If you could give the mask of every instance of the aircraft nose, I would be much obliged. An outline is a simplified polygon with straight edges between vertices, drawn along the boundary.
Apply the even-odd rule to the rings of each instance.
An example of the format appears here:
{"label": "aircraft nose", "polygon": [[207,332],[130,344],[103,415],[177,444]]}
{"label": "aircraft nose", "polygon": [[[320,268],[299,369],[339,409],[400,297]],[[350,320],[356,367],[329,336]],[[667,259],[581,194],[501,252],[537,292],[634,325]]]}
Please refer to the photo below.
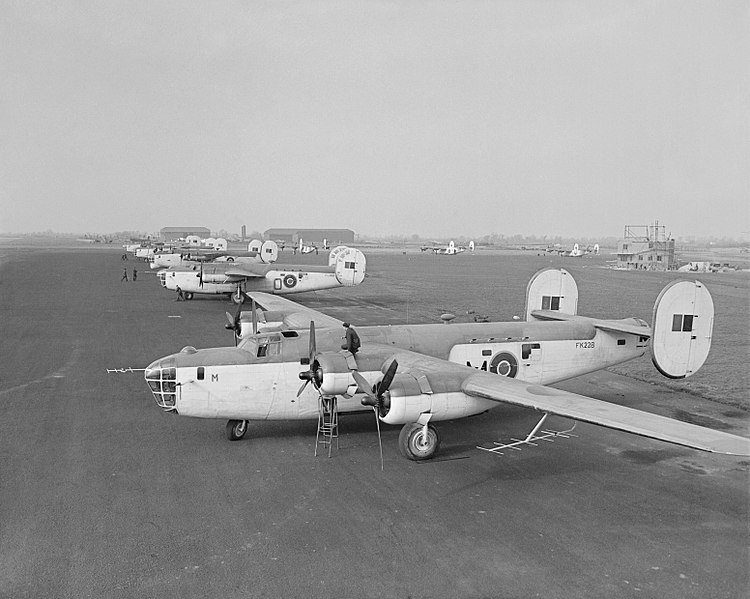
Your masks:
{"label": "aircraft nose", "polygon": [[176,411],[176,374],[175,361],[174,357],[167,357],[155,361],[146,368],[144,375],[145,380],[154,396],[157,405],[166,411]]}

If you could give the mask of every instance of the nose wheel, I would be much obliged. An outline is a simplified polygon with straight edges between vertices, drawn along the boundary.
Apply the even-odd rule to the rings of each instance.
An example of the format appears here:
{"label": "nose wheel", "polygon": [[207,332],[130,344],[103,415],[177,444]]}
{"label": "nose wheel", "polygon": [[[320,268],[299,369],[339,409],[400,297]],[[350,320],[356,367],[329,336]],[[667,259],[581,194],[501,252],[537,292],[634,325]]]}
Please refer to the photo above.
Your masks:
{"label": "nose wheel", "polygon": [[246,420],[229,420],[226,426],[226,434],[229,441],[237,441],[243,438],[247,431],[249,422]]}

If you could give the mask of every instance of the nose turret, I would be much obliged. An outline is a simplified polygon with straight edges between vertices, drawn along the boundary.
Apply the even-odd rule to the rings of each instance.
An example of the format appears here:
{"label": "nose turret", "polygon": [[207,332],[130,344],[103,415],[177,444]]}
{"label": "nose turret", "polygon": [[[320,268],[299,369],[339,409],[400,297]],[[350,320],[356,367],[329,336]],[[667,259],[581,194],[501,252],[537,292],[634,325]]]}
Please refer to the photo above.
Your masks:
{"label": "nose turret", "polygon": [[155,361],[146,368],[144,375],[146,381],[154,396],[156,402],[160,407],[166,411],[176,411],[176,365],[174,356],[170,356]]}

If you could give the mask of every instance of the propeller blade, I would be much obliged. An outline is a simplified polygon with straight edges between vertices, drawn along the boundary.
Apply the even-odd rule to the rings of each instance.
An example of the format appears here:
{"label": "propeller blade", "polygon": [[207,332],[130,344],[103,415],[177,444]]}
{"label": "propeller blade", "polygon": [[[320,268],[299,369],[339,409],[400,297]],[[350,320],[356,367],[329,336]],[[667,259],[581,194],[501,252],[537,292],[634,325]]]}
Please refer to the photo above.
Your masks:
{"label": "propeller blade", "polygon": [[256,311],[256,303],[254,298],[251,298],[252,323],[253,335],[257,334],[258,330],[258,319]]}
{"label": "propeller blade", "polygon": [[308,360],[309,367],[308,370],[299,373],[299,378],[306,380],[299,389],[297,395],[299,397],[309,382],[314,380],[315,374],[313,370],[315,362],[316,349],[315,332],[314,321],[310,321],[310,332]]}
{"label": "propeller blade", "polygon": [[310,361],[311,369],[314,361],[314,358],[317,352],[316,347],[315,328],[314,321],[310,321],[309,344],[309,352],[308,356]]}
{"label": "propeller blade", "polygon": [[233,330],[235,327],[235,317],[232,316],[229,312],[225,312],[226,317],[228,322],[229,323],[224,326],[228,329]]}
{"label": "propeller blade", "polygon": [[360,390],[367,395],[373,399],[377,399],[376,395],[373,392],[370,385],[366,379],[357,371],[352,371],[352,375]]}
{"label": "propeller blade", "polygon": [[394,359],[391,363],[379,385],[378,386],[378,395],[380,396],[388,390],[395,376],[398,365],[397,361]]}

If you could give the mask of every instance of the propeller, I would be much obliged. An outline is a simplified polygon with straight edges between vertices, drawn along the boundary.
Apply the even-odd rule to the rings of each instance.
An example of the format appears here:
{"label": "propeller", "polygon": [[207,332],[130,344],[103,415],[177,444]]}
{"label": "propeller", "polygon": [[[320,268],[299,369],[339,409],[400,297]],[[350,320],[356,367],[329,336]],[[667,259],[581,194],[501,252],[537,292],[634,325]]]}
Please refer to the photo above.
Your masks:
{"label": "propeller", "polygon": [[[239,304],[238,303],[234,317],[229,312],[225,312],[227,323],[225,324],[225,328],[234,332],[235,336],[235,346],[238,342],[238,337],[241,332],[241,313],[244,302]],[[253,334],[257,334],[258,330],[258,321],[256,309],[256,303],[254,298],[250,298],[251,302]],[[245,300],[249,297],[243,292],[241,292]]]}
{"label": "propeller", "polygon": [[201,260],[200,265],[199,280],[199,284],[200,288],[203,288],[203,263]]}
{"label": "propeller", "polygon": [[315,386],[319,386],[320,380],[322,378],[318,372],[313,370],[315,361],[316,349],[315,330],[314,321],[310,322],[309,340],[308,359],[309,369],[299,373],[299,378],[304,381],[297,393],[297,398],[301,395],[309,382],[312,381]]}
{"label": "propeller", "polygon": [[372,406],[375,413],[381,464],[381,471],[384,470],[381,433],[379,424],[380,418],[385,415],[384,411],[386,396],[388,390],[394,379],[398,366],[398,362],[394,359],[391,363],[382,379],[372,389],[367,380],[357,371],[352,371],[352,374],[361,391],[365,393],[367,397],[361,400],[361,404]]}

